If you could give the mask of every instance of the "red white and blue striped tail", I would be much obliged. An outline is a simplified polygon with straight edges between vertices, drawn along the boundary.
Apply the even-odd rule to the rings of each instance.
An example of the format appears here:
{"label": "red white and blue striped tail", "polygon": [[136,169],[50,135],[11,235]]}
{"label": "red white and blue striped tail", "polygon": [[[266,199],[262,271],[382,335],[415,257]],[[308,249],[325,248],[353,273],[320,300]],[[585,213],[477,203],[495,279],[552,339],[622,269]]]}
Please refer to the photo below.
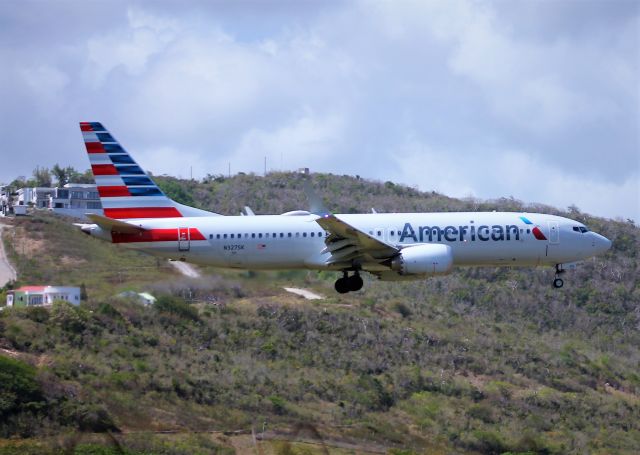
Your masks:
{"label": "red white and blue striped tail", "polygon": [[216,216],[217,214],[180,204],[167,197],[147,174],[133,159],[130,155],[99,122],[80,122],[80,126],[91,165],[105,217],[116,219],[136,219]]}

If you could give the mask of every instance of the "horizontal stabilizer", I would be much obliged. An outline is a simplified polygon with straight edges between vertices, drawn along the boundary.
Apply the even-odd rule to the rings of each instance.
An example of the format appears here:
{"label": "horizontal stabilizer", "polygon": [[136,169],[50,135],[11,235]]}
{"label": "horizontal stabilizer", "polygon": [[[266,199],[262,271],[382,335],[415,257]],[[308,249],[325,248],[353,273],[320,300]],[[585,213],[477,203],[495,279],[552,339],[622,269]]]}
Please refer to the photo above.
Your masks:
{"label": "horizontal stabilizer", "polygon": [[110,232],[121,233],[125,234],[128,233],[138,233],[147,229],[122,221],[94,214],[86,214],[87,217],[101,228],[105,230]]}

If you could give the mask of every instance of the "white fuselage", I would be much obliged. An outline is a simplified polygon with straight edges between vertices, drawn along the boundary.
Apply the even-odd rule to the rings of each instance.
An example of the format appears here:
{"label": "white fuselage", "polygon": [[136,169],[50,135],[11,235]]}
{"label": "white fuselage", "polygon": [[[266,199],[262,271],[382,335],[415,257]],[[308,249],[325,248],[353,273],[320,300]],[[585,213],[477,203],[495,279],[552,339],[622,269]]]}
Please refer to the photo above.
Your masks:
{"label": "white fuselage", "polygon": [[[388,244],[400,248],[421,244],[436,243],[450,245],[453,256],[453,265],[462,266],[502,265],[529,266],[570,263],[593,256],[608,249],[611,243],[603,236],[586,230],[581,223],[555,215],[502,212],[446,212],[437,213],[342,214],[336,216],[352,226]],[[254,269],[335,269],[327,260],[331,254],[323,251],[327,234],[316,222],[317,214],[300,215],[230,216],[195,217],[128,220],[131,224],[165,234],[156,239],[139,241],[133,236],[114,242],[159,256],[199,264],[233,268]],[[111,234],[96,228],[92,234],[112,241]],[[389,270],[381,265],[380,271]]]}

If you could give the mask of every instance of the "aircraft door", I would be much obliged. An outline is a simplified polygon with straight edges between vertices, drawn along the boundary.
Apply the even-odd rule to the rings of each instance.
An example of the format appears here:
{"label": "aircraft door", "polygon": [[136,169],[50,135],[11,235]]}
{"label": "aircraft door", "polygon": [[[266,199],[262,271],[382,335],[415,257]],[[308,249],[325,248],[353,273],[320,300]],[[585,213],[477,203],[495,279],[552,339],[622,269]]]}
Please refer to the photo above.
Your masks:
{"label": "aircraft door", "polygon": [[178,227],[178,251],[190,251],[190,235],[188,227]]}
{"label": "aircraft door", "polygon": [[551,221],[547,224],[549,224],[549,243],[552,244],[558,244],[559,242],[559,231],[558,222],[552,221]]}

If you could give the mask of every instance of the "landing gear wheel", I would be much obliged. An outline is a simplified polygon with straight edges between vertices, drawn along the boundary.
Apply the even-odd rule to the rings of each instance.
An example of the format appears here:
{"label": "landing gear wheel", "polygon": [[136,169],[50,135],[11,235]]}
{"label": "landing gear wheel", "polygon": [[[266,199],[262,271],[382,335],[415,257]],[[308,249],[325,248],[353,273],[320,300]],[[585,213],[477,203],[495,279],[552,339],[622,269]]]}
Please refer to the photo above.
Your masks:
{"label": "landing gear wheel", "polygon": [[336,291],[341,294],[345,294],[349,292],[350,291],[349,280],[347,277],[342,277],[344,278],[341,278],[336,281],[334,286]]}
{"label": "landing gear wheel", "polygon": [[562,264],[556,264],[555,268],[556,272],[555,274],[555,278],[553,282],[553,287],[557,289],[562,288],[564,283],[562,279],[559,276],[567,271],[563,269]]}
{"label": "landing gear wheel", "polygon": [[359,291],[363,286],[363,280],[360,275],[356,273],[352,276],[348,278],[348,282],[349,290],[352,291]]}

